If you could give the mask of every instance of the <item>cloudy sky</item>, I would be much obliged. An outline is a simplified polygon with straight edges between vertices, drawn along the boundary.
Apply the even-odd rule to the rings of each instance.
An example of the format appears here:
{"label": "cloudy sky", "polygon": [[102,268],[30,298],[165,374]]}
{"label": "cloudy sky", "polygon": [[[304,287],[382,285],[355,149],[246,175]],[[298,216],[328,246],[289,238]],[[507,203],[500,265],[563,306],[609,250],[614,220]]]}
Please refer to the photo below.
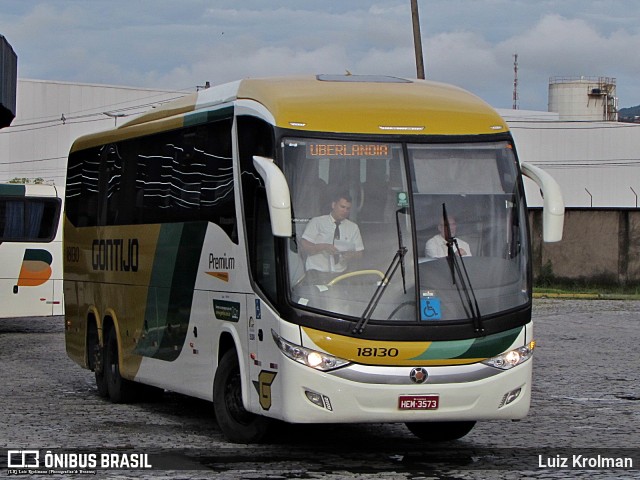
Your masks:
{"label": "cloudy sky", "polygon": [[[308,73],[388,74],[415,78],[416,74],[409,0],[132,0],[0,0],[0,30],[18,54],[19,78],[191,90],[207,81],[216,84],[247,77]],[[549,76],[603,76],[616,78],[620,107],[640,105],[640,0],[418,0],[427,78],[456,84],[474,92],[497,108],[511,108],[513,102],[514,54],[518,54],[519,108],[546,111]]]}

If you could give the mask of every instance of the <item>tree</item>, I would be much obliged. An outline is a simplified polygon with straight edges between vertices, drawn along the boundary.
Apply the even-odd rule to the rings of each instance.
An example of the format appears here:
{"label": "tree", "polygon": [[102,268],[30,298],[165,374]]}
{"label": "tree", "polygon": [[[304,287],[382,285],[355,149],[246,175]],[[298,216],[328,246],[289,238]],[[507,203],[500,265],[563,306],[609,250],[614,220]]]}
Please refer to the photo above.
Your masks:
{"label": "tree", "polygon": [[29,178],[25,177],[19,178],[20,177],[16,177],[11,180],[7,183],[16,184],[42,184],[44,183],[44,179],[40,177],[34,178]]}

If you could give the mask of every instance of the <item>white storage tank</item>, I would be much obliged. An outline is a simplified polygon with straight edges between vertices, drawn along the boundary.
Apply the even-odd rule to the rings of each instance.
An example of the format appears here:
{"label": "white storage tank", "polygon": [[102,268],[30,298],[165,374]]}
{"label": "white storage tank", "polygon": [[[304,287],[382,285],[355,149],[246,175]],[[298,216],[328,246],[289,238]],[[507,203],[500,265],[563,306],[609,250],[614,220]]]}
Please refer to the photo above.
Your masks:
{"label": "white storage tank", "polygon": [[560,121],[617,121],[616,79],[609,77],[593,77],[581,76],[579,77],[552,77],[549,81],[549,96],[548,111],[558,113]]}

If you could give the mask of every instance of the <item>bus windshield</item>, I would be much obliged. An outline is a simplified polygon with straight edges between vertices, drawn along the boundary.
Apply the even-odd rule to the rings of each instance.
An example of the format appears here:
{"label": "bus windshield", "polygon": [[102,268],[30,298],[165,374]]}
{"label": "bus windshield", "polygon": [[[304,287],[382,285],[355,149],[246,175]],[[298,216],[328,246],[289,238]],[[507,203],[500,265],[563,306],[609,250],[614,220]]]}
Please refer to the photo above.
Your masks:
{"label": "bus windshield", "polygon": [[529,301],[529,266],[524,200],[513,148],[507,141],[476,143],[401,143],[344,141],[331,139],[285,138],[282,143],[283,168],[291,189],[294,236],[288,240],[286,265],[290,300],[300,308],[320,311],[335,316],[360,318],[369,314],[371,323],[390,322],[466,322],[525,306]]}

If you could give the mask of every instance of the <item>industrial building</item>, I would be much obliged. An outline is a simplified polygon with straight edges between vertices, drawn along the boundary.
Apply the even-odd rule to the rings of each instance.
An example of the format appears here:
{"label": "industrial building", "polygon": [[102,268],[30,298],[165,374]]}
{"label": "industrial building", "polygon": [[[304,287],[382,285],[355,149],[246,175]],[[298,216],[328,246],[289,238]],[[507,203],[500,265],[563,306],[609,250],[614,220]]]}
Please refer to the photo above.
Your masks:
{"label": "industrial building", "polygon": [[[630,286],[640,284],[640,212],[638,205],[640,190],[640,124],[617,122],[616,80],[609,77],[553,77],[549,83],[549,112],[530,112],[515,110],[500,110],[512,131],[521,160],[533,163],[549,172],[560,184],[567,207],[563,240],[558,244],[542,244],[540,240],[539,212],[532,208],[534,255],[534,275],[539,279],[546,275],[553,281],[562,280],[590,285],[613,284]],[[529,207],[541,206],[543,201],[536,186],[526,179],[525,185]]]}
{"label": "industrial building", "polygon": [[[520,159],[534,164],[548,171],[561,185],[566,205],[572,207],[637,208],[640,191],[640,124],[617,122],[616,79],[608,77],[553,77],[549,83],[549,112],[538,112],[515,110],[498,110],[509,125],[515,140]],[[527,181],[527,197],[530,206],[541,206],[541,199],[535,187]]]}

